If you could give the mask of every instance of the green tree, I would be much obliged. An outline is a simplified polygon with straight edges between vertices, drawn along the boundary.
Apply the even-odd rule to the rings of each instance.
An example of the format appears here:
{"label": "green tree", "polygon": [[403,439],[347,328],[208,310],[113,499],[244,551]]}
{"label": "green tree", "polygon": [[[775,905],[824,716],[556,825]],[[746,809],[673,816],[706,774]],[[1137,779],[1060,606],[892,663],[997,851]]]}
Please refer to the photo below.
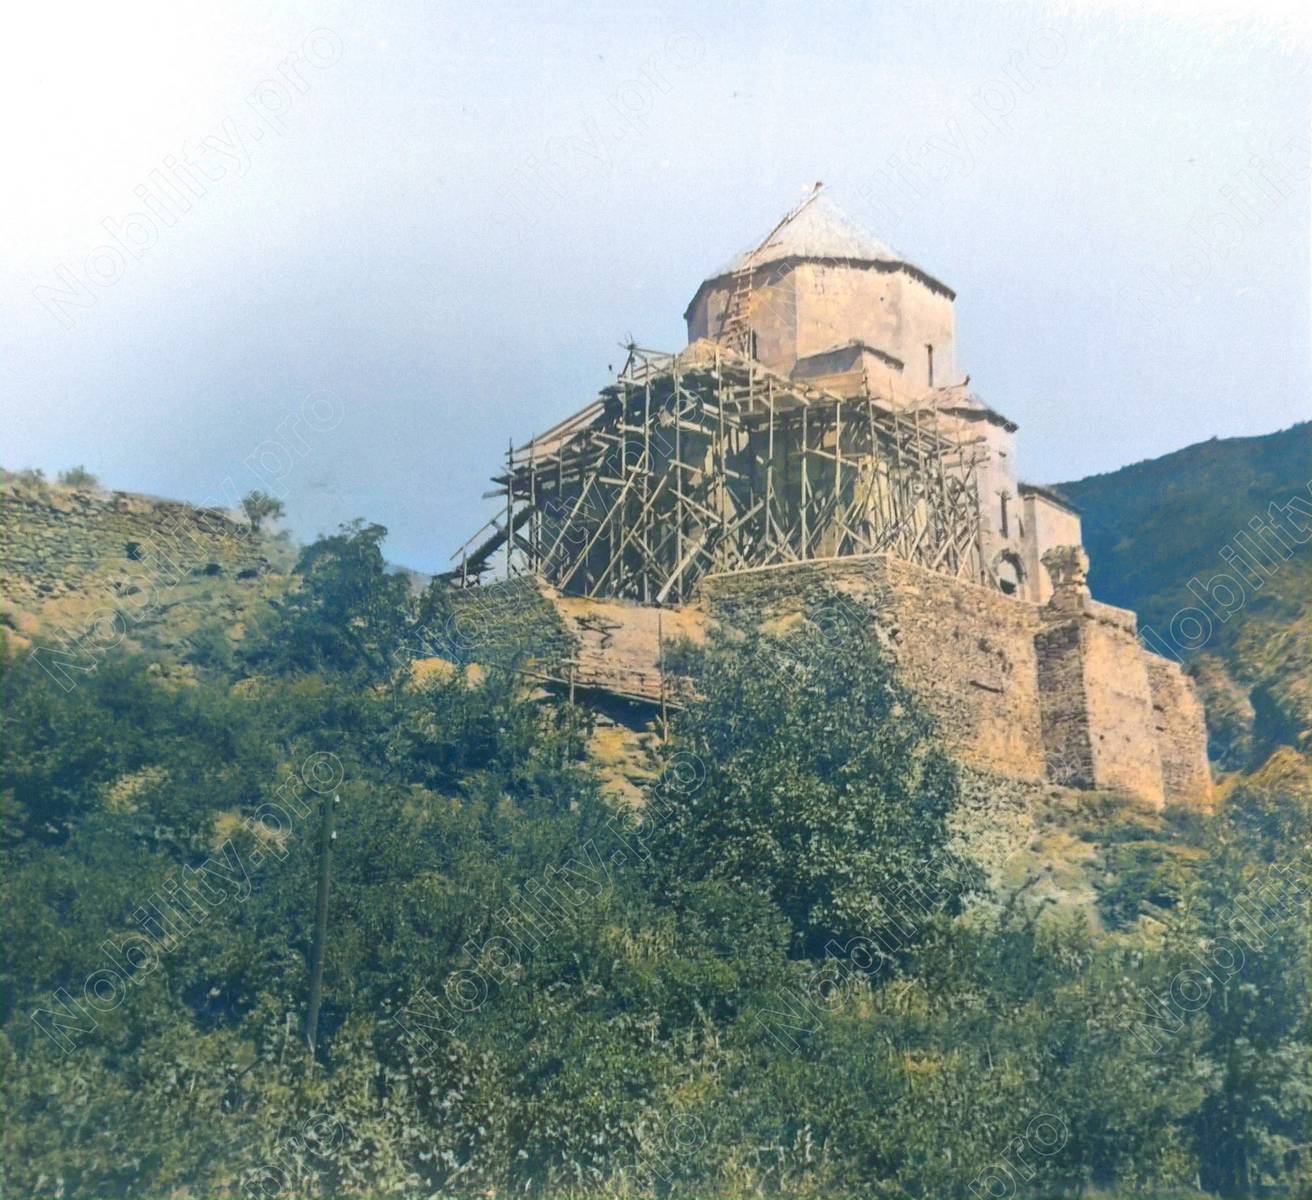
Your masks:
{"label": "green tree", "polygon": [[963,896],[981,881],[977,870],[948,849],[948,819],[959,798],[958,776],[948,757],[935,745],[933,725],[895,680],[892,664],[849,609],[837,626],[821,605],[811,611],[808,626],[782,639],[755,633],[741,640],[715,638],[696,672],[698,697],[676,720],[669,754],[685,758],[684,772],[705,773],[704,781],[666,788],[667,813],[653,823],[653,849],[668,882],[715,878],[768,895],[792,922],[797,952],[816,956],[830,941],[881,935],[885,947],[915,939],[904,931],[931,917],[959,912]]}
{"label": "green tree", "polygon": [[257,489],[250,492],[242,499],[242,507],[253,530],[259,532],[266,520],[281,518],[285,513],[285,505],[281,500]]}
{"label": "green tree", "polygon": [[232,644],[222,624],[214,619],[201,624],[188,639],[187,661],[202,667],[221,671],[231,669],[233,662]]}
{"label": "green tree", "polygon": [[72,488],[85,489],[94,488],[98,483],[97,477],[83,466],[79,465],[58,473],[58,481],[61,485]]}
{"label": "green tree", "polygon": [[409,623],[410,596],[407,579],[388,570],[380,547],[387,534],[385,527],[356,521],[342,526],[339,533],[316,541],[301,552],[294,571],[300,584],[281,601],[255,637],[248,658],[254,664],[273,671],[332,672],[381,680],[388,676],[401,657]]}
{"label": "green tree", "polygon": [[[1201,960],[1210,979],[1198,1068],[1209,1070],[1215,1083],[1191,1120],[1203,1185],[1224,1195],[1279,1194],[1295,1180],[1312,1185],[1312,806],[1307,798],[1285,792],[1278,806],[1262,788],[1241,789],[1222,807],[1213,826],[1207,864],[1183,920],[1172,930],[1172,946],[1184,969],[1197,969]],[[1282,827],[1284,836],[1272,841],[1273,828]]]}

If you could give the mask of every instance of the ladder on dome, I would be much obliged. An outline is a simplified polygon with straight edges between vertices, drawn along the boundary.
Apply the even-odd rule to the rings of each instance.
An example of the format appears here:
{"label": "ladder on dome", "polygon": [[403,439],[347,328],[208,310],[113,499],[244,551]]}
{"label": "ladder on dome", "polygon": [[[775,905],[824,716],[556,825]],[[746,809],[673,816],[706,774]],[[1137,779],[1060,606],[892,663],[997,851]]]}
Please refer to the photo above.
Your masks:
{"label": "ladder on dome", "polygon": [[798,216],[821,192],[824,183],[818,181],[804,199],[786,214],[753,249],[744,256],[743,263],[733,272],[733,289],[721,317],[717,340],[749,358],[754,358],[751,342],[750,313],[754,279],[756,256],[765,248],[778,232]]}
{"label": "ladder on dome", "polygon": [[718,341],[751,358],[749,315],[750,311],[754,268],[753,251],[733,274],[733,291],[722,315]]}

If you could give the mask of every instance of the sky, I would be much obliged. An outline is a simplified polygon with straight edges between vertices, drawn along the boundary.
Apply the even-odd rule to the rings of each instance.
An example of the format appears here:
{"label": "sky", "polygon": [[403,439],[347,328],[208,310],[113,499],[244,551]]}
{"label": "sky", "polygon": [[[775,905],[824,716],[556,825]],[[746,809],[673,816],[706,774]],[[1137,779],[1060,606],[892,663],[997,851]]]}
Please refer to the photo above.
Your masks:
{"label": "sky", "polygon": [[1267,433],[1312,415],[1309,290],[1309,29],[1299,3],[1143,0],[1061,5],[909,0],[870,3],[452,4],[172,1],[166,4],[29,5],[8,14],[0,73],[6,128],[0,219],[0,464],[55,471],[82,463],[108,486],[204,503],[228,503],[255,487],[283,497],[289,529],[303,541],[358,516],[387,525],[390,560],[432,572],[493,512],[489,479],[506,450],[588,403],[623,363],[625,343],[676,350],[687,341],[681,313],[701,279],[762,236],[818,179],[847,214],[957,290],[957,365],[987,402],[1018,422],[1022,476],[1049,483],[1109,470],[1208,438]]}

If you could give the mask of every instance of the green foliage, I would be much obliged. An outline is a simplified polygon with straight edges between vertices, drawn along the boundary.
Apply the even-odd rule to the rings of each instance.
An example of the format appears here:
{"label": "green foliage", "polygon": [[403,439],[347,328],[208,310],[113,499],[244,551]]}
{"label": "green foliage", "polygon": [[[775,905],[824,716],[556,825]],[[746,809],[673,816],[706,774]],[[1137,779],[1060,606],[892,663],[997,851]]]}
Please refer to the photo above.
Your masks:
{"label": "green foliage", "polygon": [[79,465],[59,473],[57,478],[60,485],[67,487],[84,489],[97,487],[98,481],[97,477],[83,466]]}
{"label": "green foliage", "polygon": [[[977,880],[946,838],[956,779],[875,648],[816,636],[715,644],[697,660],[699,699],[676,719],[639,818],[612,810],[584,757],[586,728],[570,705],[530,698],[507,671],[403,687],[393,669],[415,637],[416,613],[380,558],[378,527],[351,526],[302,554],[299,591],[259,631],[253,678],[208,668],[187,686],[115,653],[68,693],[27,660],[4,676],[3,972],[0,976],[0,1067],[5,1093],[6,1196],[652,1196],[965,1197],[988,1193],[1005,1171],[1018,1196],[1103,1195],[1297,1195],[1309,1187],[1309,877],[1270,871],[1308,848],[1308,813],[1278,781],[1237,795],[1205,826],[1171,825],[1197,861],[1177,882],[1161,936],[1103,935],[1045,913],[1022,895],[968,898]],[[120,967],[121,1002],[99,1008],[65,1054],[31,1017],[63,988],[76,1002],[180,871],[221,855],[226,842],[240,878],[145,963]],[[311,1062],[301,1039],[318,864],[314,763],[332,755],[339,798],[319,1058]],[[1156,893],[1148,825],[1124,819],[1109,851],[1127,856],[1124,914]],[[1261,939],[1239,923],[1231,902],[1248,894],[1263,898]],[[1180,987],[1209,965],[1210,991],[1198,1004]],[[447,1006],[443,1019],[421,1026],[424,994]],[[1165,1016],[1149,1021],[1151,997],[1165,997]]]}
{"label": "green foliage", "polygon": [[301,585],[276,605],[276,611],[252,639],[247,661],[259,669],[280,672],[332,672],[376,680],[386,679],[398,662],[408,623],[408,584],[404,577],[388,571],[381,548],[387,529],[358,521],[342,527],[338,534],[321,539],[302,551],[295,569]]}
{"label": "green foliage", "polygon": [[280,518],[286,513],[283,501],[260,490],[253,490],[242,499],[242,507],[253,530],[258,532],[267,520]]}
{"label": "green foliage", "polygon": [[1200,944],[1208,948],[1207,959],[1227,964],[1211,988],[1199,1057],[1215,1083],[1190,1120],[1200,1158],[1202,1184],[1224,1195],[1276,1193],[1292,1178],[1307,1182],[1312,1171],[1312,928],[1312,802],[1287,795],[1281,807],[1279,841],[1271,840],[1271,796],[1242,788],[1228,802],[1209,831],[1208,861],[1188,911],[1174,932],[1172,950],[1187,962]]}
{"label": "green foliage", "polygon": [[210,620],[199,626],[189,639],[189,646],[186,656],[187,661],[204,668],[221,671],[231,670],[234,662],[232,643],[222,625],[217,620]]}
{"label": "green foliage", "polygon": [[934,744],[932,727],[896,682],[889,661],[870,638],[829,639],[814,625],[783,640],[753,634],[742,641],[714,640],[697,674],[700,696],[676,723],[675,749],[707,773],[706,784],[672,796],[670,817],[660,822],[653,849],[671,882],[712,878],[765,893],[791,921],[799,953],[817,955],[831,940],[890,933],[892,916],[872,900],[923,891],[934,911],[954,915],[979,875],[948,849],[947,819],[958,799],[958,781],[952,764]]}
{"label": "green foliage", "polygon": [[1130,930],[1145,915],[1161,920],[1170,914],[1193,885],[1201,856],[1198,845],[1202,835],[1202,819],[1199,810],[1177,806],[1156,813],[1113,793],[1085,797],[1082,817],[1073,826],[1082,838],[1098,845],[1101,873],[1094,876],[1093,885],[1098,898],[1099,913],[1109,929]]}
{"label": "green foliage", "polygon": [[[207,689],[176,689],[162,685],[142,660],[111,656],[76,687],[64,693],[29,659],[5,677],[5,702],[0,720],[4,743],[6,834],[22,851],[41,843],[62,844],[85,818],[110,811],[135,822],[167,822],[190,815],[195,805],[185,795],[192,790],[214,808],[241,804],[243,779],[233,759],[238,745],[251,736],[247,714],[223,694]],[[172,781],[166,789],[154,782],[162,773]]]}
{"label": "green foliage", "polygon": [[1101,912],[1111,928],[1122,929],[1131,925],[1146,911],[1162,912],[1174,908],[1180,897],[1183,881],[1180,865],[1159,842],[1148,841],[1112,844],[1103,857],[1107,874],[1095,880]]}

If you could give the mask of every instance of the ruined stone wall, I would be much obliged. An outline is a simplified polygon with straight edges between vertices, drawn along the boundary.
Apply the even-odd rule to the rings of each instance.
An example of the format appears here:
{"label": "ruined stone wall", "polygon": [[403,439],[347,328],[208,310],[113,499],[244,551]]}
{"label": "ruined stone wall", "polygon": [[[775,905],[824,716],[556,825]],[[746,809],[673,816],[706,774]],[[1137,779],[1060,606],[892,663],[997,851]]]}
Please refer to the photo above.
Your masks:
{"label": "ruined stone wall", "polygon": [[879,560],[871,558],[849,558],[808,562],[703,577],[699,585],[698,602],[705,606],[714,620],[737,629],[748,629],[804,612],[830,598],[837,591],[873,600],[880,569]]}
{"label": "ruined stone wall", "polygon": [[586,690],[657,704],[664,698],[676,702],[684,692],[684,681],[665,670],[665,657],[684,642],[700,644],[706,639],[707,615],[696,607],[660,608],[615,599],[593,599],[565,595],[538,578],[519,576],[451,594],[451,611],[428,623],[420,649],[426,654],[466,665],[472,662],[484,667],[511,667],[540,678]]}
{"label": "ruined stone wall", "polygon": [[1030,781],[1045,777],[1035,636],[1037,623],[1033,609],[989,589],[922,569],[897,559],[882,558],[882,577],[889,589],[887,628],[902,678],[939,721],[942,733],[954,754],[973,767]]}
{"label": "ruined stone wall", "polygon": [[47,486],[26,486],[11,480],[0,486],[0,624],[5,652],[15,656],[32,651],[63,687],[114,648],[148,655],[171,671],[194,656],[196,635],[207,633],[203,645],[213,648],[218,633],[235,646],[245,638],[249,621],[266,615],[268,602],[286,593],[294,551],[287,543],[258,534],[221,511],[137,494]]}
{"label": "ruined stone wall", "polygon": [[937,722],[948,751],[967,767],[1016,779],[1122,791],[1158,807],[1165,801],[1209,802],[1210,785],[1202,711],[1190,681],[1173,665],[1146,653],[1136,638],[1134,613],[1095,602],[1073,584],[1051,606],[1038,606],[886,556],[824,560],[710,577],[701,584],[701,600],[714,620],[741,628],[767,626],[819,604],[835,593],[850,595],[873,608],[872,631],[893,652],[902,681]]}
{"label": "ruined stone wall", "polygon": [[1167,803],[1190,803],[1210,795],[1211,779],[1206,751],[1207,735],[1204,710],[1193,684],[1176,663],[1145,651],[1143,655],[1152,694],[1154,725],[1163,774],[1164,798]]}
{"label": "ruined stone wall", "polygon": [[577,646],[543,588],[531,577],[521,576],[451,593],[451,611],[430,621],[423,630],[421,651],[463,665],[476,663],[484,667],[512,666],[523,669],[535,669],[551,675],[563,675],[577,654]]}
{"label": "ruined stone wall", "polygon": [[1035,637],[1039,689],[1043,697],[1041,733],[1049,778],[1066,786],[1089,787],[1094,785],[1095,775],[1081,657],[1082,621],[1075,619],[1049,622]]}
{"label": "ruined stone wall", "polygon": [[128,493],[29,487],[8,483],[0,486],[0,538],[4,567],[0,595],[19,608],[33,612],[50,600],[100,586],[108,574],[127,581],[142,575],[157,585],[161,578],[192,572],[256,572],[267,565],[264,542],[248,537],[248,528],[218,511]]}
{"label": "ruined stone wall", "polygon": [[504,632],[519,646],[530,627],[537,631],[539,667],[586,690],[651,702],[680,696],[680,681],[660,670],[664,655],[679,640],[703,641],[709,625],[780,632],[844,596],[858,603],[843,610],[843,621],[855,614],[893,655],[900,680],[938,726],[945,749],[965,767],[1029,784],[1041,782],[1122,791],[1158,807],[1165,801],[1207,803],[1211,794],[1201,709],[1190,682],[1176,666],[1146,653],[1136,639],[1134,614],[1090,600],[1080,570],[1065,574],[1051,604],[1040,606],[885,555],[818,560],[705,577],[695,603],[675,610],[565,596],[520,580],[456,599],[458,610],[480,612],[458,624],[477,640],[484,628]]}
{"label": "ruined stone wall", "polygon": [[1134,633],[1134,614],[1089,601],[1081,626],[1081,656],[1090,742],[1094,765],[1094,781],[1097,786],[1129,793],[1159,807],[1163,802],[1162,764],[1157,748],[1152,698],[1143,652]]}
{"label": "ruined stone wall", "polygon": [[684,693],[684,681],[665,669],[665,657],[683,643],[700,644],[705,641],[707,621],[704,611],[690,606],[657,608],[627,601],[588,599],[563,595],[551,589],[548,593],[563,627],[574,643],[573,681],[579,686],[607,691],[613,694],[659,702],[662,695],[674,700]]}

